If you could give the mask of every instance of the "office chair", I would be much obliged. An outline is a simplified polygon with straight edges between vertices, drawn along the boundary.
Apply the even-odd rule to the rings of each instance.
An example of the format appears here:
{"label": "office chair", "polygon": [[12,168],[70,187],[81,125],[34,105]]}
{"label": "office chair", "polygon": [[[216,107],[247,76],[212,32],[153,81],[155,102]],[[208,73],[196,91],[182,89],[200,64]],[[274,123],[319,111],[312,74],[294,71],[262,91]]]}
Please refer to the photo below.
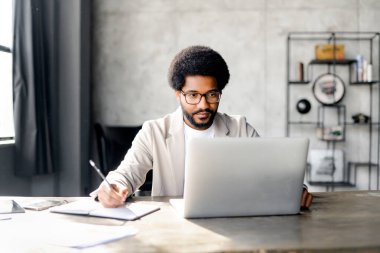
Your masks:
{"label": "office chair", "polygon": [[[99,160],[101,167],[102,172],[106,175],[110,171],[116,169],[123,159],[128,150],[131,146],[134,138],[142,126],[104,126],[100,123],[96,123],[94,127],[95,131],[98,152]],[[152,169],[147,174],[145,183],[143,184],[135,194],[140,196],[145,195],[150,195],[152,186]]]}

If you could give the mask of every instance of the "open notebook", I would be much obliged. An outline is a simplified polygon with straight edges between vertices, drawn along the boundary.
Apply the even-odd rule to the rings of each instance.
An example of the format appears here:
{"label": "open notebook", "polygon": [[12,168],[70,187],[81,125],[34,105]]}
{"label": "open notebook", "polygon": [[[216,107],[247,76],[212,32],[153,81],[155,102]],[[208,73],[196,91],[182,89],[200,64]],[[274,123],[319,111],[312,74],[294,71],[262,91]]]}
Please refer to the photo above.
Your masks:
{"label": "open notebook", "polygon": [[125,220],[135,220],[141,217],[156,211],[160,209],[159,207],[153,205],[137,203],[126,203],[124,206],[116,208],[107,208],[103,207],[100,203],[95,201],[91,199],[86,199],[73,202],[59,206],[57,206],[50,208],[50,212],[57,213],[70,214],[90,216],[107,218],[111,218]]}

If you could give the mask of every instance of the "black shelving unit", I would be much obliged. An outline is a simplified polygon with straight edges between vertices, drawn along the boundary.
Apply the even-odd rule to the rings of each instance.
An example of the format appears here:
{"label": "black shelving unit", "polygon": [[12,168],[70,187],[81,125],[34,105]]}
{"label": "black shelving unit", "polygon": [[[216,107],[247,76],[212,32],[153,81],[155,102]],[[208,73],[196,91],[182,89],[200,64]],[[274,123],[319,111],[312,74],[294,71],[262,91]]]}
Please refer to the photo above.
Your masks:
{"label": "black shelving unit", "polygon": [[[286,136],[293,136],[305,135],[311,139],[311,149],[321,147],[333,155],[331,179],[320,180],[313,178],[313,166],[309,161],[306,173],[306,179],[310,185],[325,186],[327,191],[337,187],[355,187],[357,183],[357,175],[359,168],[366,168],[368,172],[368,189],[379,188],[379,163],[380,137],[379,130],[380,108],[379,76],[380,70],[380,33],[376,32],[290,32],[287,38],[287,68],[286,81],[287,85],[286,126]],[[344,80],[345,91],[356,89],[365,89],[368,94],[368,101],[355,102],[364,104],[366,109],[365,114],[369,116],[368,122],[355,123],[347,112],[351,108],[355,98],[350,97],[352,101],[345,97],[340,101],[333,104],[321,104],[312,93],[312,87],[317,78],[324,73],[336,75]],[[316,59],[314,52],[315,44],[333,44],[331,45],[343,44],[345,48],[345,57],[340,59],[332,59],[324,60]],[[372,78],[368,81],[364,81],[357,78],[356,70],[358,63],[355,56],[360,54],[364,56],[372,67]],[[343,136],[324,138],[324,131],[327,124],[324,116],[325,110],[333,111],[328,114],[334,118],[339,129],[337,133]],[[368,153],[364,158],[354,153],[355,148],[353,143],[349,143],[350,136],[363,135]],[[296,100],[305,97],[309,99],[314,109],[314,114],[306,115],[298,113],[295,108]],[[343,167],[338,181],[334,176],[336,163],[334,154],[337,149],[344,151]],[[294,70],[298,70],[301,65],[303,70],[301,75],[293,74]],[[375,186],[371,183],[375,172]],[[356,149],[362,149],[359,145]],[[315,134],[309,133],[314,130]],[[321,131],[322,135],[318,136]]]}

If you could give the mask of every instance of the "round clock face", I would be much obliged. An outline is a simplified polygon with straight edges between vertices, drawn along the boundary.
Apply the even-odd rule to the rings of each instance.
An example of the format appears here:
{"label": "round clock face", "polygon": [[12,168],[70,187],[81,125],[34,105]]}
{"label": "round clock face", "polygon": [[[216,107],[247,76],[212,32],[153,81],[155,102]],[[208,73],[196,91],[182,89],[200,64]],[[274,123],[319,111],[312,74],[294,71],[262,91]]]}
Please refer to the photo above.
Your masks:
{"label": "round clock face", "polygon": [[335,74],[331,74],[327,73],[329,74],[324,74],[318,77],[315,81],[313,87],[313,93],[316,99],[321,103],[325,105],[331,105],[335,104],[339,102],[343,99],[345,92],[345,86],[341,78]]}

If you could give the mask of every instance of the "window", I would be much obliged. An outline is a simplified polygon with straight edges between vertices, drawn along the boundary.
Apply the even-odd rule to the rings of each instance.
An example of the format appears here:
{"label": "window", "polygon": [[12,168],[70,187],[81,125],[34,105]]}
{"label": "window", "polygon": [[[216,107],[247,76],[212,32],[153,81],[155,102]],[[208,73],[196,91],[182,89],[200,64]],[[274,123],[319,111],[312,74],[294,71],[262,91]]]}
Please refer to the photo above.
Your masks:
{"label": "window", "polygon": [[5,140],[13,139],[14,137],[13,103],[12,80],[12,39],[13,31],[12,27],[13,23],[12,15],[13,11],[13,0],[1,0],[0,3],[0,141]]}

